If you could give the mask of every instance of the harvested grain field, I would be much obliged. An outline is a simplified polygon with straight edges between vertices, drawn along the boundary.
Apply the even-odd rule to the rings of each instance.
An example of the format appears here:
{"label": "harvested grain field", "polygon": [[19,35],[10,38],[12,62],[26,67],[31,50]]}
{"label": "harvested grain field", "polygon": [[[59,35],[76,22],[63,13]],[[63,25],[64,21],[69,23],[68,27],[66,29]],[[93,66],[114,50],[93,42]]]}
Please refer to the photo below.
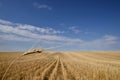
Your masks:
{"label": "harvested grain field", "polygon": [[[105,52],[101,51],[97,52],[97,51],[95,52],[47,52],[31,54],[23,56],[17,59],[11,66],[5,76],[4,74],[6,70],[9,65],[11,61],[22,54],[21,52],[1,52],[0,55],[0,80],[2,79],[5,80],[120,80],[120,52]],[[3,74],[4,76],[4,78],[3,79]]]}

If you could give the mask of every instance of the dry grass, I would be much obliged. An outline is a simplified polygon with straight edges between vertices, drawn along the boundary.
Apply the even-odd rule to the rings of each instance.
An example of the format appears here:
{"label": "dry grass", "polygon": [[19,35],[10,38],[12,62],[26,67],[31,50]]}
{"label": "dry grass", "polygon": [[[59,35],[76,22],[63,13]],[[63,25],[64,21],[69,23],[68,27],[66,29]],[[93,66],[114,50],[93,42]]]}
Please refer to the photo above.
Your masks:
{"label": "dry grass", "polygon": [[[20,58],[11,66],[9,70],[5,76],[4,80],[120,80],[120,52],[104,52],[100,51],[102,52],[58,52],[54,53],[50,52],[46,52],[38,54],[32,54],[26,55]],[[3,75],[9,64],[14,58],[21,55],[21,53],[7,52],[9,53],[1,52],[0,55],[0,80],[1,80]]]}

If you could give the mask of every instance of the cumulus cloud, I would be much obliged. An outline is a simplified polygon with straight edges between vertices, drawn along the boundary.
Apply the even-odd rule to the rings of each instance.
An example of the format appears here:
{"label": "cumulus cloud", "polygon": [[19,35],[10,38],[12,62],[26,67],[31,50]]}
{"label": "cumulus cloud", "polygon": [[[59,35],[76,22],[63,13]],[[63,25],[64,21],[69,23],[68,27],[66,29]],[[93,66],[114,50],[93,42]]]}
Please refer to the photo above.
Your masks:
{"label": "cumulus cloud", "polygon": [[34,5],[33,6],[38,8],[41,9],[45,9],[52,10],[52,7],[51,7],[46,4],[40,4],[36,2],[32,4]]}

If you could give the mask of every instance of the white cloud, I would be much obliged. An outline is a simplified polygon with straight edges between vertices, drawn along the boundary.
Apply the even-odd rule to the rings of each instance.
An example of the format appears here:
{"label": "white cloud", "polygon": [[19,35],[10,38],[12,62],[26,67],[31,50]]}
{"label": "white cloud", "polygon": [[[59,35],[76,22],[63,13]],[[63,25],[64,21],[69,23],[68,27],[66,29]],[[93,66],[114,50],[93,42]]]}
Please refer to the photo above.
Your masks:
{"label": "white cloud", "polygon": [[[36,27],[31,25],[26,25],[26,24],[18,24],[13,26],[12,25],[8,25],[8,23],[5,24],[5,22],[4,22],[4,25],[3,24],[0,24],[0,32],[1,32],[3,33],[6,34],[5,36],[3,35],[3,37],[2,38],[10,40],[8,38],[6,38],[6,36],[8,34],[8,36],[7,37],[9,36],[12,36],[13,37],[12,35],[13,34],[13,35],[18,35],[18,36],[14,36],[15,38],[18,38],[18,36],[22,36],[30,39],[42,39],[43,40],[44,39],[44,40],[54,40],[54,41],[57,40],[57,41],[73,41],[77,39],[71,39],[71,38],[63,37],[63,36],[57,36],[56,34],[60,34],[60,33],[63,33],[63,31],[58,31],[51,28],[40,28],[40,27]],[[11,24],[14,24],[14,23],[10,22]],[[15,40],[18,40],[18,39],[15,39]],[[9,35],[10,33],[11,35]],[[13,39],[14,40],[14,38]],[[7,21],[6,21],[7,22]],[[5,38],[4,37],[5,37]],[[22,38],[22,37],[21,38]],[[11,40],[11,39],[10,39]],[[21,39],[20,40],[21,40]],[[24,40],[24,39],[23,39]],[[25,40],[26,41],[26,40]]]}
{"label": "white cloud", "polygon": [[[21,34],[22,33],[26,33],[27,31],[27,35],[29,32],[29,35],[31,31],[36,32],[42,34],[57,34],[64,33],[64,31],[55,30],[51,28],[43,28],[30,25],[24,24],[15,24],[11,22],[7,21],[4,21],[4,20],[0,22],[0,31],[5,32],[9,33],[8,32],[14,33]],[[3,25],[3,23],[4,23],[4,24]],[[13,27],[13,25],[14,25],[14,26]],[[18,32],[19,32],[20,33],[18,33]]]}
{"label": "white cloud", "polygon": [[52,10],[52,7],[49,6],[45,4],[33,3],[33,7],[34,6],[40,9],[45,9]]}
{"label": "white cloud", "polygon": [[64,33],[64,31],[55,30],[51,28],[46,28],[38,27],[30,25],[24,24],[25,25],[21,24],[20,24],[16,26],[18,27],[17,28],[21,29],[22,30],[37,31],[35,32],[46,34],[57,34]]}
{"label": "white cloud", "polygon": [[0,24],[5,24],[10,25],[13,24],[9,21],[4,20],[0,19]]}
{"label": "white cloud", "polygon": [[119,39],[117,37],[110,35],[105,35],[104,38],[106,41],[113,41]]}
{"label": "white cloud", "polygon": [[0,33],[0,39],[2,40],[6,40],[19,41],[32,41],[32,39],[19,36],[18,36],[11,34],[3,34],[1,35]]}
{"label": "white cloud", "polygon": [[[79,38],[73,38],[57,35],[55,34],[60,34],[65,32],[63,31],[55,30],[51,28],[46,28],[38,27],[30,25],[24,24],[20,24],[9,22],[11,21],[0,20],[0,40],[5,40],[20,41],[30,41],[43,40],[47,40],[48,42],[52,42],[56,43],[59,42],[63,44],[70,42],[68,43],[75,43],[70,45],[71,46],[76,47],[76,45],[78,49],[78,47],[82,48],[80,47],[98,48],[102,48],[112,46],[114,46],[118,44],[118,37],[110,35],[105,35],[97,39],[94,39],[90,41],[83,40]],[[75,27],[71,28],[71,29],[75,29],[73,28]]]}
{"label": "white cloud", "polygon": [[101,37],[101,38],[90,41],[84,41],[82,44],[81,42],[81,46],[94,47],[107,47],[111,46],[116,45],[118,44],[117,39],[118,41],[118,37],[110,35],[105,35]]}
{"label": "white cloud", "polygon": [[76,27],[78,26],[71,26],[73,27],[69,27],[69,31],[70,30],[75,33],[78,34],[76,33],[80,33],[80,30]]}

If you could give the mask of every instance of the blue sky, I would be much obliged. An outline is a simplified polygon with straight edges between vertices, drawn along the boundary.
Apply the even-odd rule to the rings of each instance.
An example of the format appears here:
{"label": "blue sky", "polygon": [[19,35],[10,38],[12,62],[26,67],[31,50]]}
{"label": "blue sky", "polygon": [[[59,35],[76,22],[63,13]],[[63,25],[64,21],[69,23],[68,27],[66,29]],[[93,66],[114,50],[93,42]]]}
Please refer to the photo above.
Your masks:
{"label": "blue sky", "polygon": [[[119,0],[11,0],[0,0],[0,51],[22,51],[31,48],[31,46],[37,42],[40,44],[35,46],[38,47],[50,47],[62,44],[66,44],[62,47],[56,48],[56,50],[74,51],[85,50],[120,50],[120,4],[119,6],[120,2]],[[71,44],[67,44],[68,42],[72,43]]]}

